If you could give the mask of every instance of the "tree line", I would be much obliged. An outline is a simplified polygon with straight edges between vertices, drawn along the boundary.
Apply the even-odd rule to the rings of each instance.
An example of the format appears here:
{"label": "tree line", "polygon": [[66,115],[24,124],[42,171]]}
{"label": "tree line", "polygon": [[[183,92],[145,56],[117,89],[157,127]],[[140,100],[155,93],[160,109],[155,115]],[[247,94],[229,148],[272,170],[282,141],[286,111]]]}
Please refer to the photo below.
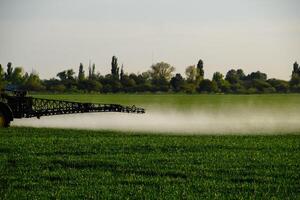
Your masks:
{"label": "tree line", "polygon": [[9,85],[14,85],[23,90],[41,92],[45,91],[50,92],[87,92],[116,93],[121,92],[126,93],[149,92],[200,93],[222,93],[245,94],[268,93],[277,93],[300,92],[300,68],[297,62],[294,63],[290,81],[281,80],[273,78],[268,80],[267,74],[259,71],[250,73],[246,75],[242,69],[232,69],[227,72],[225,76],[219,72],[215,72],[211,80],[204,77],[204,62],[200,59],[197,65],[188,66],[185,70],[185,78],[179,73],[174,74],[175,68],[169,64],[164,62],[160,62],[152,65],[149,70],[142,73],[125,73],[123,65],[119,68],[117,56],[113,56],[111,63],[111,73],[104,75],[96,72],[95,64],[89,66],[87,74],[82,63],[79,66],[78,74],[75,73],[73,69],[68,69],[57,73],[57,78],[41,80],[37,72],[25,73],[22,67],[17,67],[13,68],[11,62],[7,63],[6,71],[0,63],[0,88],[4,88]]}

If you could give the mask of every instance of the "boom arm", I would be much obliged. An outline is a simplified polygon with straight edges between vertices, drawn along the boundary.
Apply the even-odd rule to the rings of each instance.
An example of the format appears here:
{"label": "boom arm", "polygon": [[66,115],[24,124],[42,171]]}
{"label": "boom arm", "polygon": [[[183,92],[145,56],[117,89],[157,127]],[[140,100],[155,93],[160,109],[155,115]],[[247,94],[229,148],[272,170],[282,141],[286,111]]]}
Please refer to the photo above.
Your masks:
{"label": "boom arm", "polygon": [[145,110],[142,108],[137,108],[134,106],[130,107],[128,106],[124,106],[117,104],[104,104],[86,103],[82,103],[66,101],[54,100],[34,98],[31,98],[32,105],[30,109],[26,112],[25,113],[25,117],[29,118],[30,117],[36,117],[52,115],[69,114],[77,113],[100,112],[113,112],[136,113],[145,113]]}
{"label": "boom arm", "polygon": [[[12,96],[5,93],[1,93],[0,100],[2,103],[0,107],[0,118],[5,119],[5,126],[9,126],[10,121],[14,118],[30,118],[35,117],[39,118],[42,116],[46,116],[68,114],[80,113],[99,112],[112,112],[135,113],[145,113],[145,109],[132,106],[130,107],[117,104],[108,104],[86,103],[74,102],[68,101],[56,100],[44,99],[24,96],[27,94],[25,93],[16,93]],[[7,116],[13,116],[10,118]]]}
{"label": "boom arm", "polygon": [[130,107],[117,104],[103,104],[87,103],[83,103],[67,101],[56,100],[44,99],[29,97],[13,97],[12,99],[8,99],[8,105],[12,108],[13,112],[15,118],[21,118],[25,117],[26,118],[46,116],[52,115],[71,114],[77,113],[100,112],[114,112],[135,113],[145,113],[145,110],[142,108],[137,108],[134,106]]}

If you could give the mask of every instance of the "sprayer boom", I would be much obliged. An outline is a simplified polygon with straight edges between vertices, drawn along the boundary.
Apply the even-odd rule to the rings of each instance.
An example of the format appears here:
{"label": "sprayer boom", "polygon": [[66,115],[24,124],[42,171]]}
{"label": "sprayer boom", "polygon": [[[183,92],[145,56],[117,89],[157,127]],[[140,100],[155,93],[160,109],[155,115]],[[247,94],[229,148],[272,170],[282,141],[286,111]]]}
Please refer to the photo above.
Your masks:
{"label": "sprayer boom", "polygon": [[99,112],[112,112],[135,113],[145,113],[145,109],[132,106],[130,107],[117,104],[106,104],[88,103],[84,103],[67,101],[44,99],[31,97],[27,97],[25,93],[18,93],[14,92],[13,95],[9,95],[6,93],[1,93],[0,104],[0,123],[1,121],[1,117],[4,122],[3,126],[9,126],[10,121],[14,118],[30,118],[35,117],[39,118],[42,116],[46,116],[68,114],[80,113]]}

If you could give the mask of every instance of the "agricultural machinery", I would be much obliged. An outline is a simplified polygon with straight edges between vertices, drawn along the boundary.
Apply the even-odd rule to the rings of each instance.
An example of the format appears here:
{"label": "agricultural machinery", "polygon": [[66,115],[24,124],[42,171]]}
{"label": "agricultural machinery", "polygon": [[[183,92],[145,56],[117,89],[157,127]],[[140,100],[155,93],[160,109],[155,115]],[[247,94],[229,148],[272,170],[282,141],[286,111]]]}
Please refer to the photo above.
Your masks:
{"label": "agricultural machinery", "polygon": [[39,118],[43,116],[47,116],[67,114],[81,113],[100,112],[112,112],[135,113],[145,113],[145,109],[132,106],[130,107],[117,104],[107,104],[85,103],[67,101],[36,98],[28,96],[26,91],[14,90],[0,90],[0,127],[9,127],[11,122],[15,118],[31,118],[35,117]]}

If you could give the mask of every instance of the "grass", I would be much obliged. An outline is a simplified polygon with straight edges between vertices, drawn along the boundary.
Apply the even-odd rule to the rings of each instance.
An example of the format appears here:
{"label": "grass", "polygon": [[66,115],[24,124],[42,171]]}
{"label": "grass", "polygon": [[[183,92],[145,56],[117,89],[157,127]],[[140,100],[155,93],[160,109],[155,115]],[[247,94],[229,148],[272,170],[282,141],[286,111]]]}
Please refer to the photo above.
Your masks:
{"label": "grass", "polygon": [[289,135],[259,136],[183,136],[151,135],[134,133],[121,133],[109,131],[92,131],[22,128],[0,129],[0,199],[7,199],[132,199],[220,199],[300,199],[300,172],[300,135],[297,133]]}

